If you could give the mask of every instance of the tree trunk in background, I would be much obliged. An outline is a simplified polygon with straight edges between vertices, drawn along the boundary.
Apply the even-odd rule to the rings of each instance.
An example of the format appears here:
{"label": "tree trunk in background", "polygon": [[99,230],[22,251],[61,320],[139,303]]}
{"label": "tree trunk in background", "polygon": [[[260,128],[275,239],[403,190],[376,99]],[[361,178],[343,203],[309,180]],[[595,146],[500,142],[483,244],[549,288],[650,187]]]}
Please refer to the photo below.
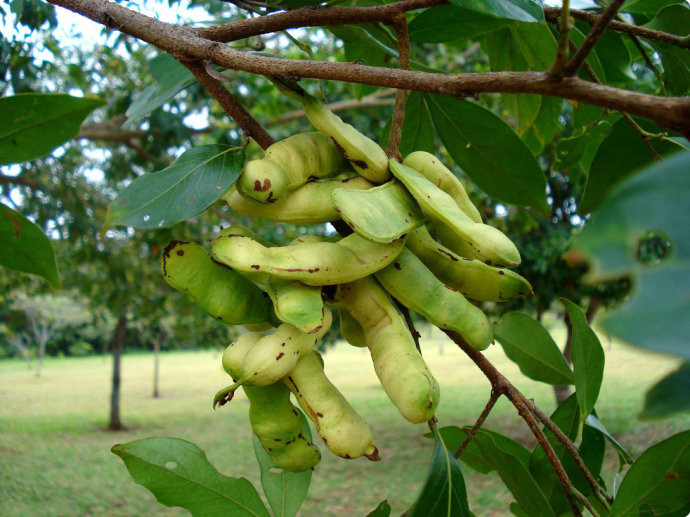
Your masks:
{"label": "tree trunk in background", "polygon": [[159,364],[160,342],[157,338],[153,340],[154,352],[154,361],[153,384],[153,397],[156,398],[160,397],[159,390]]}
{"label": "tree trunk in background", "polygon": [[124,345],[127,327],[127,320],[126,315],[123,311],[119,318],[111,342],[111,348],[113,359],[112,392],[111,390],[110,419],[108,429],[113,430],[119,430],[124,429],[120,417],[120,392],[121,370],[121,357]]}

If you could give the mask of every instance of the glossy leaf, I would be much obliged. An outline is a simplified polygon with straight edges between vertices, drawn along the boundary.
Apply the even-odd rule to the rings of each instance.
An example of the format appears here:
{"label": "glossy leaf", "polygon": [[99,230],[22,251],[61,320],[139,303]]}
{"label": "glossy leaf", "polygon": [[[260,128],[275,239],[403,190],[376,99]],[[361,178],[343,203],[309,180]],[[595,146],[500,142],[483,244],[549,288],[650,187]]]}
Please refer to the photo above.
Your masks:
{"label": "glossy leaf", "polygon": [[517,312],[512,312],[505,315],[500,322],[494,329],[494,335],[503,348],[507,356],[519,366],[522,373],[534,380],[555,385],[565,385],[574,383],[573,373],[558,347],[546,329],[538,322],[526,314]]}
{"label": "glossy leaf", "polygon": [[243,150],[220,145],[206,145],[193,148],[183,154],[169,167],[161,171],[142,175],[121,191],[109,206],[105,224],[106,228],[121,225],[147,229],[168,227],[185,220],[201,212],[223,196],[239,177],[244,160]]}
{"label": "glossy leaf", "polygon": [[375,509],[368,513],[366,517],[389,517],[391,513],[391,507],[387,500],[383,500]]}
{"label": "glossy leaf", "polygon": [[421,93],[417,92],[410,92],[405,108],[405,117],[403,125],[399,150],[403,157],[414,151],[420,150],[435,153],[434,134],[430,113]]}
{"label": "glossy leaf", "polygon": [[2,123],[0,129],[0,165],[24,162],[44,156],[60,145],[76,137],[85,118],[95,109],[105,104],[103,100],[92,98],[80,98],[62,94],[49,94],[24,93],[0,98],[0,119]]}
{"label": "glossy leaf", "polygon": [[415,201],[402,184],[396,181],[391,181],[382,185],[366,190],[356,190],[336,189],[332,196],[336,209],[340,214],[342,218],[354,231],[367,239],[375,242],[388,243],[401,237],[424,223],[425,217]]}
{"label": "glossy leaf", "polygon": [[610,133],[612,129],[612,125],[608,121],[604,121],[594,126],[586,126],[577,130],[569,137],[559,139],[556,148],[554,168],[568,173],[571,168],[587,176],[589,173],[590,166],[599,146],[602,142]]}
{"label": "glossy leaf", "polygon": [[[589,212],[599,206],[615,186],[644,166],[654,162],[654,158],[640,136],[627,119],[621,118],[614,125],[609,136],[603,140],[592,162],[583,198],[579,205],[580,214]],[[667,139],[650,141],[652,146],[658,154],[665,155],[682,149],[677,143]],[[651,123],[640,121],[642,127],[648,130],[654,131],[656,127]]]}
{"label": "glossy leaf", "polygon": [[631,464],[633,461],[632,457],[622,444],[619,443],[615,438],[605,427],[594,414],[589,414],[585,420],[585,425],[590,427],[596,430],[603,435],[616,450],[619,456],[620,464],[620,469],[622,469],[625,464]]}
{"label": "glossy leaf", "polygon": [[624,4],[620,11],[633,13],[648,14],[653,14],[659,11],[669,5],[678,4],[683,2],[683,0],[627,0]]}
{"label": "glossy leaf", "polygon": [[411,21],[408,26],[410,41],[424,43],[438,43],[467,38],[475,38],[481,35],[501,28],[508,24],[509,20],[497,18],[483,13],[479,11],[460,7],[453,5],[441,5],[424,10]]}
{"label": "glossy leaf", "polygon": [[425,483],[417,500],[407,513],[411,517],[426,517],[432,515],[439,517],[466,517],[470,516],[464,479],[460,468],[455,459],[446,447],[440,434],[436,431],[433,455]]}
{"label": "glossy leaf", "polygon": [[[679,48],[675,46],[659,42],[653,42],[653,46],[661,55],[663,63],[663,76],[670,93],[674,95],[687,95],[690,90],[690,58],[686,49]],[[690,8],[686,2],[680,2],[676,5],[671,5],[661,10],[645,27],[683,36],[688,34],[688,26],[690,26]]]}
{"label": "glossy leaf", "polygon": [[435,95],[424,95],[430,109],[435,126],[444,144],[451,156],[479,187],[496,199],[508,203],[524,206],[531,206],[541,213],[547,213],[545,177],[532,154],[513,131],[498,117],[484,108],[468,101],[459,101],[450,97]]}
{"label": "glossy leaf", "polygon": [[42,231],[38,226],[18,212],[0,203],[0,265],[18,271],[43,277],[54,287],[60,287],[60,282],[55,252],[52,242]]}
{"label": "glossy leaf", "polygon": [[584,313],[577,305],[565,299],[560,299],[566,308],[572,330],[571,351],[575,382],[576,393],[582,421],[592,411],[599,394],[604,372],[605,354],[597,336],[589,326]]}
{"label": "glossy leaf", "polygon": [[[306,496],[311,482],[312,470],[307,470],[303,472],[289,472],[281,469],[274,464],[257,436],[253,433],[253,444],[255,455],[261,471],[261,482],[264,494],[275,517],[292,517],[296,515]],[[300,411],[303,421],[303,427],[308,431],[309,427]],[[307,437],[311,440],[311,436]]]}
{"label": "glossy leaf", "polygon": [[224,515],[228,517],[265,516],[269,515],[256,490],[246,478],[233,478],[222,475],[209,462],[203,450],[188,441],[174,438],[148,438],[114,446],[111,451],[119,456],[136,482],[144,486],[153,493],[158,501],[167,506],[181,506],[196,516]]}
{"label": "glossy leaf", "polygon": [[666,417],[674,413],[682,411],[690,411],[690,363],[685,362],[677,369],[662,379],[649,389],[646,395],[643,409],[639,416],[642,419],[650,419]]}
{"label": "glossy leaf", "polygon": [[624,477],[612,506],[610,517],[637,516],[640,511],[644,510],[646,515],[683,516],[690,510],[690,501],[687,496],[690,492],[690,431],[684,431],[662,441],[643,452]]}
{"label": "glossy leaf", "polygon": [[453,4],[466,9],[472,10],[498,18],[527,22],[540,22],[544,21],[544,16],[542,7],[540,2],[536,0],[450,0]]}
{"label": "glossy leaf", "polygon": [[[687,337],[690,333],[690,301],[687,296],[690,286],[690,237],[686,223],[690,218],[690,205],[687,201],[687,194],[690,190],[690,152],[682,152],[644,169],[616,188],[605,204],[594,214],[575,242],[573,253],[590,261],[590,279],[616,278],[624,274],[632,274],[633,288],[628,300],[596,320],[604,330],[630,343],[690,359],[690,348],[687,343]],[[668,252],[659,264],[644,264],[637,259],[640,239],[652,230],[661,234],[671,244]]]}
{"label": "glossy leaf", "polygon": [[170,100],[180,91],[194,82],[194,75],[170,55],[166,53],[161,53],[151,61],[149,69],[151,74],[155,78],[155,83],[149,86],[135,96],[134,100],[126,112],[126,116],[131,119],[141,117],[160,107]]}

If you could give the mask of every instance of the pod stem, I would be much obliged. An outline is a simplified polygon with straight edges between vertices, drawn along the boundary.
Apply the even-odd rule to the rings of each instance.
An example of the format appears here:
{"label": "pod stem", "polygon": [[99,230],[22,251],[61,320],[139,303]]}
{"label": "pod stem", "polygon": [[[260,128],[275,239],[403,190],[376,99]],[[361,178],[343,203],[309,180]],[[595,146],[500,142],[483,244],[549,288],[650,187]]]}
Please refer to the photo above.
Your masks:
{"label": "pod stem", "polygon": [[219,391],[215,394],[213,404],[213,408],[215,409],[217,405],[222,406],[229,402],[233,399],[235,390],[242,385],[248,378],[244,377],[239,380],[233,384]]}

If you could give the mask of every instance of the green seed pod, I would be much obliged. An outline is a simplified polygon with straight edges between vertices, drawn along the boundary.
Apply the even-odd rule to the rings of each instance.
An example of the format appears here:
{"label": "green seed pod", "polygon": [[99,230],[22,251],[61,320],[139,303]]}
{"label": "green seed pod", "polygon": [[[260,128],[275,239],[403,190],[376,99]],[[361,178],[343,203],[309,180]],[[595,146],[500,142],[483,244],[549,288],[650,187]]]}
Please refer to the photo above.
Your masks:
{"label": "green seed pod", "polygon": [[324,313],[324,307],[321,295],[321,286],[309,286],[298,281],[282,279],[266,275],[266,291],[273,302],[276,315],[282,322],[291,324],[302,332],[309,334],[323,327]]}
{"label": "green seed pod", "polygon": [[305,114],[314,127],[332,139],[338,149],[350,162],[355,170],[363,177],[375,183],[383,183],[391,177],[388,168],[388,160],[384,151],[378,144],[360,132],[351,125],[346,123],[319,100],[305,93],[299,98],[303,103]]}
{"label": "green seed pod", "polygon": [[[298,411],[290,401],[290,392],[284,384],[277,383],[263,387],[244,386],[244,390],[250,404],[249,417],[252,428],[276,466],[288,471],[300,472],[314,467],[320,461],[320,451],[305,436],[302,421]],[[235,379],[242,376],[241,366],[244,358],[249,351],[263,336],[257,333],[249,333],[243,335],[226,349],[223,355],[223,368]]]}
{"label": "green seed pod", "polygon": [[438,279],[446,285],[457,290],[469,298],[481,301],[502,301],[531,293],[533,289],[526,279],[511,270],[492,267],[485,264],[481,261],[460,257],[434,240],[423,225],[411,232],[406,242],[406,246],[429,268]]}
{"label": "green seed pod", "polygon": [[430,153],[423,151],[415,151],[407,156],[403,161],[403,164],[419,172],[430,181],[453,198],[460,209],[476,223],[481,223],[483,222],[479,211],[471,201],[461,182],[440,160]]}
{"label": "green seed pod", "polygon": [[164,250],[161,260],[163,276],[171,287],[186,293],[206,312],[215,318],[229,325],[271,322],[275,320],[271,303],[267,295],[243,276],[227,267],[215,263],[202,247],[194,243],[173,241]]}
{"label": "green seed pod", "polygon": [[332,197],[336,209],[340,214],[343,220],[357,233],[369,240],[386,243],[397,239],[424,223],[425,218],[417,204],[404,187],[398,181],[390,181],[380,186],[367,190],[360,191],[339,189],[334,190]]}
{"label": "green seed pod", "polygon": [[323,360],[318,352],[311,352],[303,356],[294,368],[283,380],[305,412],[314,423],[326,446],[335,454],[343,458],[352,459],[364,456],[371,460],[376,461],[380,459],[370,428],[366,423],[325,375],[323,368]]}
{"label": "green seed pod", "polygon": [[432,418],[438,404],[440,396],[439,386],[423,360],[402,317],[393,305],[385,290],[371,276],[357,281],[339,286],[338,298],[343,302],[352,316],[363,328],[367,346],[370,351],[376,373],[386,393],[405,419],[413,423],[426,422]]}
{"label": "green seed pod", "polygon": [[[407,188],[419,204],[423,212],[433,221],[441,226],[445,226],[455,234],[469,246],[477,258],[490,265],[517,266],[520,262],[520,256],[518,250],[509,238],[499,230],[484,224],[476,223],[458,207],[453,198],[444,192],[415,170],[391,159],[390,164],[392,172]],[[462,252],[450,247],[457,252]]]}
{"label": "green seed pod", "polygon": [[324,307],[324,317],[323,326],[313,333],[307,334],[286,323],[281,324],[274,332],[261,338],[247,353],[243,360],[241,370],[244,374],[234,383],[215,394],[214,405],[231,399],[234,392],[240,385],[259,386],[265,386],[275,383],[290,372],[302,355],[314,349],[320,340],[330,327],[332,322],[332,316],[330,310]]}
{"label": "green seed pod", "polygon": [[243,236],[229,235],[212,240],[212,252],[215,259],[239,271],[246,272],[260,272],[285,279],[298,280],[309,285],[332,285],[349,282],[368,275],[384,267],[393,261],[404,245],[404,239],[399,239],[388,244],[374,243],[354,233],[337,242],[314,242],[298,243],[290,246],[268,248],[253,240]]}
{"label": "green seed pod", "polygon": [[259,202],[272,202],[280,198],[287,192],[295,189],[310,180],[334,176],[349,166],[334,144],[324,135],[315,132],[295,135],[268,147],[263,159],[247,161],[237,184],[240,191]]}
{"label": "green seed pod", "polygon": [[252,239],[260,243],[264,246],[269,247],[275,246],[275,244],[261,237],[251,230],[250,229],[240,225],[232,225],[227,227],[222,228],[220,232],[219,231],[219,236],[234,235],[241,235]]}
{"label": "green seed pod", "polygon": [[440,328],[458,332],[473,347],[479,350],[487,348],[493,338],[491,326],[485,314],[477,307],[470,302],[459,292],[444,285],[434,275],[409,249],[405,248],[392,264],[376,273],[376,278],[390,294],[408,308],[423,315],[428,321]]}
{"label": "green seed pod", "polygon": [[340,325],[340,333],[345,340],[352,345],[358,347],[366,347],[366,337],[363,328],[344,307],[339,309]]}
{"label": "green seed pod", "polygon": [[300,225],[321,224],[326,222],[341,219],[334,207],[330,196],[335,189],[364,190],[373,187],[372,183],[361,177],[337,179],[310,182],[290,192],[286,192],[280,199],[270,204],[261,203],[253,199],[245,197],[239,193],[236,184],[222,197],[234,212],[251,217],[257,217]]}

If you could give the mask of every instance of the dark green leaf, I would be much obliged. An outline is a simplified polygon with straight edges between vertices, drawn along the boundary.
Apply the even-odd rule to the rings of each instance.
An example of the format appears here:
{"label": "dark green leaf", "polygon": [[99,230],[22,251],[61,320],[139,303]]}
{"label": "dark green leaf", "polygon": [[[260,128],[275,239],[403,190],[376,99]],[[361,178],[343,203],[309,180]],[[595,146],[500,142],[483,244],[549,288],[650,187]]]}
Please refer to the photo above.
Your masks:
{"label": "dark green leaf", "polygon": [[589,327],[584,313],[578,306],[566,299],[560,299],[566,308],[572,331],[571,350],[577,399],[581,414],[582,421],[593,409],[598,396],[603,378],[605,359],[604,351],[594,331]]}
{"label": "dark green leaf", "polygon": [[459,101],[450,97],[435,95],[424,95],[436,128],[446,148],[452,157],[477,185],[490,195],[498,200],[512,204],[532,207],[541,213],[548,213],[545,176],[529,150],[511,129],[496,115],[476,104],[466,101]]}
{"label": "dark green leaf", "polygon": [[542,98],[539,114],[532,125],[522,136],[523,141],[530,151],[535,155],[541,154],[545,148],[551,144],[558,132],[562,130],[563,126],[560,121],[560,117],[563,110],[563,100],[559,98],[544,96]]}
{"label": "dark green leaf", "polygon": [[585,421],[585,425],[596,430],[604,436],[614,447],[618,452],[620,463],[620,468],[621,470],[624,464],[631,464],[633,460],[631,455],[629,453],[613,436],[598,419],[593,413],[587,416]]}
{"label": "dark green leaf", "polygon": [[572,168],[588,176],[591,163],[601,142],[606,138],[612,129],[612,125],[608,121],[604,121],[594,126],[587,126],[578,130],[570,137],[560,139],[557,145],[554,166],[555,169],[567,172]]}
{"label": "dark green leaf", "polygon": [[43,277],[56,288],[60,286],[60,282],[55,252],[52,242],[36,225],[21,214],[0,203],[0,265],[18,271],[37,275]]}
{"label": "dark green leaf", "polygon": [[684,362],[679,368],[662,379],[658,382],[647,392],[644,407],[639,417],[645,419],[663,418],[680,411],[686,411],[690,410],[690,363]]}
{"label": "dark green leaf", "polygon": [[434,449],[430,466],[424,486],[420,495],[408,512],[409,517],[427,517],[432,515],[436,517],[470,517],[465,485],[461,470],[455,459],[444,444],[441,435],[436,431]]}
{"label": "dark green leaf", "polygon": [[475,11],[498,18],[528,22],[540,22],[544,21],[544,16],[542,7],[540,2],[536,0],[450,0],[453,4],[466,9]]}
{"label": "dark green leaf", "polygon": [[683,2],[683,0],[627,0],[620,11],[638,14],[652,14],[656,13],[668,5],[678,4]]}
{"label": "dark green leaf", "polygon": [[498,447],[492,437],[480,432],[474,440],[484,457],[490,462],[512,494],[521,508],[529,515],[537,517],[551,517],[555,515],[539,486],[524,463],[514,456]]}
{"label": "dark green leaf", "polygon": [[[640,136],[627,119],[621,118],[614,125],[609,136],[605,138],[599,147],[591,166],[585,192],[579,207],[580,214],[590,212],[604,200],[614,186],[633,174],[642,167],[653,162],[654,158]],[[658,154],[665,155],[682,149],[679,145],[669,139],[657,139],[649,142]],[[655,131],[655,125],[647,122],[640,121],[641,126],[646,130]]]}
{"label": "dark green leaf", "polygon": [[178,158],[174,164],[161,171],[141,176],[121,191],[109,206],[105,223],[106,227],[125,225],[137,228],[159,228],[168,227],[185,220],[203,211],[220,198],[235,182],[240,175],[245,156],[241,149],[218,145],[206,145],[190,149]]}
{"label": "dark green leaf", "polygon": [[[687,337],[690,333],[690,301],[687,295],[690,290],[690,234],[687,230],[687,222],[690,218],[690,205],[687,201],[687,194],[690,190],[690,152],[681,152],[643,170],[616,188],[607,201],[592,217],[575,242],[574,252],[583,255],[590,263],[590,279],[596,280],[629,274],[633,275],[633,289],[627,302],[608,312],[598,320],[604,330],[630,343],[690,359],[690,348],[687,343]],[[653,230],[664,236],[670,244],[667,255],[657,265],[641,263],[638,258],[639,240]]]}
{"label": "dark green leaf", "polygon": [[131,119],[143,116],[160,107],[176,95],[180,91],[194,82],[194,75],[169,54],[163,53],[154,58],[150,64],[150,72],[156,81],[137,95],[126,111],[126,116]]}
{"label": "dark green leaf", "polygon": [[[596,47],[597,56],[605,73],[604,77],[607,83],[621,85],[632,85],[637,80],[635,75],[632,70],[632,65],[633,59],[623,39],[628,37],[614,31],[605,31],[597,42]],[[585,33],[589,32],[590,26],[583,22],[580,26]]]}
{"label": "dark green leaf", "polygon": [[429,111],[421,93],[417,92],[411,92],[408,97],[405,109],[405,115],[400,144],[399,149],[403,157],[417,150],[434,153],[435,149],[433,128]]}
{"label": "dark green leaf", "polygon": [[509,21],[484,14],[478,11],[463,8],[452,5],[443,5],[424,10],[411,21],[408,28],[410,40],[414,42],[427,43],[438,43],[467,38],[473,38],[498,29],[505,26]]}
{"label": "dark green leaf", "polygon": [[0,98],[0,165],[23,162],[44,156],[56,147],[77,136],[83,120],[95,109],[104,105],[104,100],[91,98],[81,98],[60,94],[46,94],[24,93],[17,95]]}
{"label": "dark green leaf", "polygon": [[[661,53],[663,64],[663,75],[671,94],[676,95],[686,95],[690,89],[690,58],[687,49],[682,49],[675,46],[655,41],[652,45]],[[667,7],[660,11],[645,27],[683,36],[688,34],[688,28],[690,24],[690,7],[685,3],[679,3]]]}
{"label": "dark green leaf", "polygon": [[519,366],[522,373],[534,380],[555,385],[561,385],[572,384],[574,380],[573,374],[562,354],[546,329],[538,322],[526,314],[517,312],[512,312],[505,315],[500,322],[494,329],[494,335],[503,348],[507,356]]}
{"label": "dark green leaf", "polygon": [[[597,50],[593,50],[586,59],[586,63],[590,66],[591,70],[601,82],[606,82],[606,75],[597,54],[598,46],[597,44]],[[576,27],[572,27],[570,33],[570,37],[575,46],[579,48],[585,40],[586,35]],[[592,77],[582,68],[578,73],[579,76],[587,80],[592,80]]]}
{"label": "dark green leaf", "polygon": [[373,510],[369,513],[368,513],[366,517],[389,517],[391,513],[391,507],[387,500],[384,500]]}
{"label": "dark green leaf", "polygon": [[[306,497],[312,477],[312,470],[301,472],[289,472],[281,469],[274,464],[269,455],[263,447],[258,437],[254,433],[253,438],[254,451],[261,471],[261,482],[263,491],[275,517],[291,517],[296,515]],[[303,419],[303,429],[308,432],[309,427]],[[300,412],[302,419],[305,416]]]}
{"label": "dark green leaf", "polygon": [[644,451],[627,473],[621,484],[611,509],[611,517],[635,515],[644,508],[648,511],[646,515],[685,516],[690,508],[690,451],[690,431],[685,431],[668,438]]}
{"label": "dark green leaf", "polygon": [[243,478],[233,478],[222,475],[209,462],[203,450],[188,441],[174,438],[148,438],[114,446],[111,451],[119,456],[136,482],[144,486],[153,493],[159,502],[167,506],[180,506],[188,510],[195,516],[225,516],[230,517],[265,516],[269,515],[256,490],[249,481]]}

